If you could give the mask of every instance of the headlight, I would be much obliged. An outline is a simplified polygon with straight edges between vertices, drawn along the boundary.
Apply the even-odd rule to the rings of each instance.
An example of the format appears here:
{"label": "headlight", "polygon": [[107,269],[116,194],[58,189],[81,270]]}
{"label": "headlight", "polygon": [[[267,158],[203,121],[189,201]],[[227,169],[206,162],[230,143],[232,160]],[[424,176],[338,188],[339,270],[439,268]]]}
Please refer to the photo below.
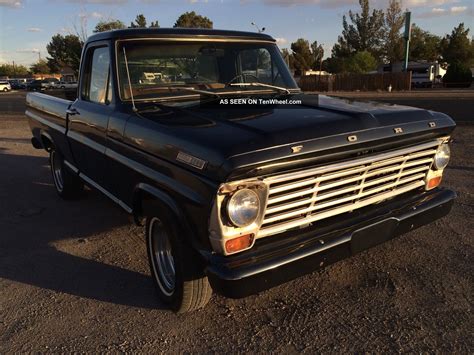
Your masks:
{"label": "headlight", "polygon": [[447,165],[450,159],[450,149],[448,144],[442,144],[438,149],[438,150],[435,155],[434,160],[434,168],[438,170],[444,169]]}
{"label": "headlight", "polygon": [[256,192],[252,190],[248,189],[242,189],[234,193],[230,199],[227,205],[227,213],[230,220],[235,226],[240,227],[245,227],[253,223],[257,218],[259,214],[260,204],[259,198]]}

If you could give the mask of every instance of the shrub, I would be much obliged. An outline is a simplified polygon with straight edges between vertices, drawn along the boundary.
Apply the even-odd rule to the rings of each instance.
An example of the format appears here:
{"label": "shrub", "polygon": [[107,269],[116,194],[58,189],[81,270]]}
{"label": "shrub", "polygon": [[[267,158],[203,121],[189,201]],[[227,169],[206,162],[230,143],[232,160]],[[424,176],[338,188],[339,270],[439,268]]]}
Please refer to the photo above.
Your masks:
{"label": "shrub", "polygon": [[372,54],[366,51],[358,52],[354,55],[350,57],[346,64],[346,70],[351,73],[356,73],[361,74],[369,72],[375,70],[377,67],[377,61]]}
{"label": "shrub", "polygon": [[443,81],[447,87],[469,87],[472,82],[472,73],[469,67],[461,63],[453,63],[448,66],[447,73],[443,76]]}

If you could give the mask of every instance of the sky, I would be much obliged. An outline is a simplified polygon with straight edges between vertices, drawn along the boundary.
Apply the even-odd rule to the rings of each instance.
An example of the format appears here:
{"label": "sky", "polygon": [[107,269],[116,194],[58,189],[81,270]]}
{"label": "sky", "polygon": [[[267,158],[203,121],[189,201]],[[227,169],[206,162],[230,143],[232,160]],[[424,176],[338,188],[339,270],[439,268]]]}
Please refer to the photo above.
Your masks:
{"label": "sky", "polygon": [[[40,55],[43,59],[47,56],[46,45],[55,33],[64,34],[75,33],[81,22],[87,23],[87,31],[90,35],[96,23],[103,19],[120,19],[128,26],[137,14],[143,13],[149,22],[158,20],[160,27],[172,27],[179,16],[186,11],[194,11],[211,19],[215,28],[236,30],[257,31],[252,21],[275,38],[281,48],[288,48],[292,42],[302,37],[312,42],[316,40],[323,45],[326,55],[330,55],[330,51],[342,30],[342,16],[350,10],[359,10],[358,0],[0,0],[0,63],[11,62],[28,66],[37,61]],[[461,21],[474,32],[474,0],[402,0],[403,8],[412,11],[412,21],[424,29],[441,36],[451,32]],[[370,0],[371,6],[375,8],[386,8],[389,0]]]}

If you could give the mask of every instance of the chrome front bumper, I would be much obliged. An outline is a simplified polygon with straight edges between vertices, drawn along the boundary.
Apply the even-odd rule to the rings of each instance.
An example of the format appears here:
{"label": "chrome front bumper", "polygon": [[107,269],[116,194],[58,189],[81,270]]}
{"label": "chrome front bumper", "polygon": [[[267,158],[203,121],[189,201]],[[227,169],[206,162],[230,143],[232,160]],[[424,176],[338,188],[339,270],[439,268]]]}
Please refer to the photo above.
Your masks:
{"label": "chrome front bumper", "polygon": [[374,208],[369,206],[354,212],[344,218],[332,219],[323,223],[317,228],[311,228],[288,232],[273,238],[266,238],[258,241],[252,249],[240,254],[225,257],[215,254],[207,259],[208,266],[206,270],[212,285],[215,290],[229,297],[239,298],[256,293],[326,266],[332,263],[384,242],[447,215],[451,209],[456,195],[453,191],[445,189],[436,189],[420,194],[406,194],[385,202]]}

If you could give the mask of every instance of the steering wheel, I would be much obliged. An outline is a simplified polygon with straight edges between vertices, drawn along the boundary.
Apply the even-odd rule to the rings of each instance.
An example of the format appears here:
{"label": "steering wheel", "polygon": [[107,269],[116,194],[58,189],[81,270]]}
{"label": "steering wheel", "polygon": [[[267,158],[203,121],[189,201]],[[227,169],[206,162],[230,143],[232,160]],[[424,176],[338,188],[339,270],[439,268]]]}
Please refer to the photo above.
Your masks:
{"label": "steering wheel", "polygon": [[242,73],[237,75],[228,82],[227,81],[226,86],[228,86],[232,83],[236,81],[237,79],[242,78],[245,82],[245,77],[252,77],[256,79],[256,82],[259,82],[259,78],[256,76],[252,74],[246,73]]}

